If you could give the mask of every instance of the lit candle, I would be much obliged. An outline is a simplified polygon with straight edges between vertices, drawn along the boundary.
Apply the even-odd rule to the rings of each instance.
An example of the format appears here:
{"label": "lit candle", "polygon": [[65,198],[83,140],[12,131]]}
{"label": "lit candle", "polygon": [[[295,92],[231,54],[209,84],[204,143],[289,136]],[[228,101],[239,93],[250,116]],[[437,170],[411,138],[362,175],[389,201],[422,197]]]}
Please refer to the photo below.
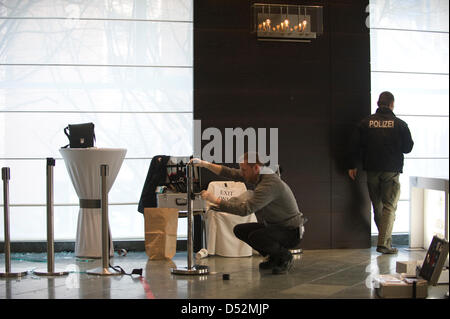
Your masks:
{"label": "lit candle", "polygon": [[263,24],[259,24],[258,27],[259,30],[263,29],[263,26],[265,30],[265,24],[263,21]]}
{"label": "lit candle", "polygon": [[284,28],[284,24],[285,23],[281,22],[281,29],[283,32]]}
{"label": "lit candle", "polygon": [[307,30],[306,29],[307,22],[306,19],[303,21],[303,31]]}
{"label": "lit candle", "polygon": [[265,32],[266,30],[266,22],[264,22],[262,23],[263,29]]}
{"label": "lit candle", "polygon": [[277,25],[276,28],[278,32],[280,28],[280,25]]}

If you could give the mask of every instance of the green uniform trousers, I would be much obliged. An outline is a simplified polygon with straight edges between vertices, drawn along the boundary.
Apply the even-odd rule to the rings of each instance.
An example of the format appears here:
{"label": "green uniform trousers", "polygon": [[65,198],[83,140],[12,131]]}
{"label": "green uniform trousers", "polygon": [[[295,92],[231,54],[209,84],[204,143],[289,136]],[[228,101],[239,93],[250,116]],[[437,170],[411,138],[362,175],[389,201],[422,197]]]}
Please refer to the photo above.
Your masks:
{"label": "green uniform trousers", "polygon": [[395,219],[395,214],[400,194],[400,186],[399,179],[400,173],[396,172],[381,172],[367,171],[367,181],[369,193],[373,208],[375,223],[378,229],[378,241],[377,246],[391,248],[392,240],[392,231]]}

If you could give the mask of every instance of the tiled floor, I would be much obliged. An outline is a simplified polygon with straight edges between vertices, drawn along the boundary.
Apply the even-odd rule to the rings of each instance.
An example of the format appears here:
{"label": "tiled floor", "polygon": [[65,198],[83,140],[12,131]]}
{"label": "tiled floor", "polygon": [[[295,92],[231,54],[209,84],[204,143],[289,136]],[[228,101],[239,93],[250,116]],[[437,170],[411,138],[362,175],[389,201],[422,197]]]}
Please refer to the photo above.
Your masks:
{"label": "tiled floor", "polygon": [[[0,279],[0,299],[144,299],[148,298],[163,299],[321,299],[367,299],[378,298],[371,286],[371,277],[378,274],[395,273],[396,260],[420,260],[424,258],[426,251],[409,251],[405,248],[400,248],[398,255],[380,255],[372,248],[365,249],[307,250],[296,256],[293,269],[287,275],[273,275],[269,272],[259,272],[258,265],[263,259],[259,256],[240,258],[228,258],[213,256],[198,261],[199,265],[209,265],[210,274],[204,276],[176,275],[171,274],[170,268],[187,266],[187,252],[179,252],[172,260],[162,261],[150,261],[144,252],[130,252],[125,256],[116,256],[111,259],[111,264],[121,266],[127,273],[136,268],[143,268],[143,277],[123,275],[117,276],[101,276],[89,275],[85,271],[101,266],[101,259],[78,259],[71,253],[56,253],[55,269],[70,271],[69,275],[62,277],[44,277],[35,275],[32,271],[38,269],[46,271],[46,253],[12,254],[12,272],[27,270],[29,275],[18,279]],[[448,285],[440,285],[428,288],[428,298],[445,298],[445,294],[448,290]],[[4,255],[0,254],[0,271],[4,272]],[[230,280],[222,280],[225,273],[230,275]]]}

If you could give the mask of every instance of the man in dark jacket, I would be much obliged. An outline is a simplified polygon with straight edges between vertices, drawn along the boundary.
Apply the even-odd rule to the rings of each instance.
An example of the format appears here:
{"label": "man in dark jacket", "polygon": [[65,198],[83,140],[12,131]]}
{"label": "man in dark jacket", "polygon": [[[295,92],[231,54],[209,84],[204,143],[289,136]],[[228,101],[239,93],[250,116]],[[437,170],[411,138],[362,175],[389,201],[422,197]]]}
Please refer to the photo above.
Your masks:
{"label": "man in dark jacket", "polygon": [[351,146],[350,155],[351,161],[348,173],[351,179],[355,180],[357,173],[357,164],[362,154],[363,168],[367,173],[367,182],[374,213],[374,219],[379,232],[378,236],[377,251],[384,254],[397,254],[397,249],[392,247],[392,230],[395,218],[395,214],[400,193],[399,175],[403,172],[404,154],[411,152],[414,144],[407,124],[395,116],[393,112],[394,106],[394,95],[389,92],[381,92],[377,103],[378,107],[375,113],[360,122],[351,140]]}

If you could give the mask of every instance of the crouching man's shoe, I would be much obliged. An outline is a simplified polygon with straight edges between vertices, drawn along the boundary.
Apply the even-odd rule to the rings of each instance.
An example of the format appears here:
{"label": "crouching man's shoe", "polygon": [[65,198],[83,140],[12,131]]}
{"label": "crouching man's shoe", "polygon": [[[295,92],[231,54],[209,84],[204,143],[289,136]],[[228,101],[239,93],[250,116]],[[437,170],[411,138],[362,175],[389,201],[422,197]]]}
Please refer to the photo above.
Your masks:
{"label": "crouching man's shoe", "polygon": [[293,262],[293,257],[291,253],[285,260],[281,260],[274,266],[272,270],[272,274],[285,274],[291,269]]}
{"label": "crouching man's shoe", "polygon": [[259,265],[259,269],[262,270],[267,270],[271,269],[276,265],[276,261],[271,257],[269,256],[266,260],[266,261],[260,263]]}
{"label": "crouching man's shoe", "polygon": [[376,251],[383,254],[397,254],[398,250],[398,249],[393,247],[389,248],[381,246],[377,246],[377,247]]}

